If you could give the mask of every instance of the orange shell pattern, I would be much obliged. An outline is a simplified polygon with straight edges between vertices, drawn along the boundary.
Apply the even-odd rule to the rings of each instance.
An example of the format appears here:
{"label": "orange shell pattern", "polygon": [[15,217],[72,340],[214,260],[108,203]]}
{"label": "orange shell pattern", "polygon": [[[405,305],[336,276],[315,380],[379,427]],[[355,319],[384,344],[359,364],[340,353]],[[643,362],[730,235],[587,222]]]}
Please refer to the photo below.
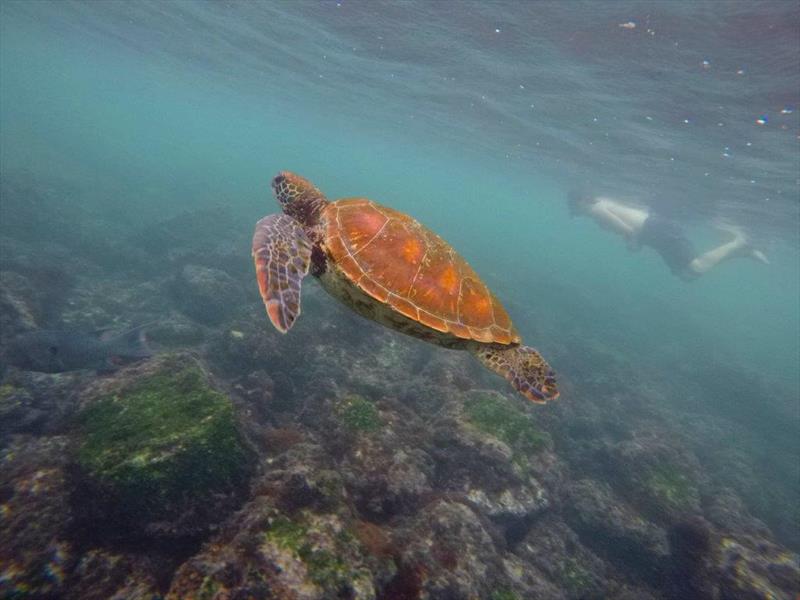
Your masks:
{"label": "orange shell pattern", "polygon": [[363,198],[352,198],[332,202],[325,207],[322,218],[329,255],[348,278],[372,298],[389,305],[399,313],[437,331],[486,343],[513,344],[521,341],[505,309],[464,259],[457,254],[447,242],[407,215]]}

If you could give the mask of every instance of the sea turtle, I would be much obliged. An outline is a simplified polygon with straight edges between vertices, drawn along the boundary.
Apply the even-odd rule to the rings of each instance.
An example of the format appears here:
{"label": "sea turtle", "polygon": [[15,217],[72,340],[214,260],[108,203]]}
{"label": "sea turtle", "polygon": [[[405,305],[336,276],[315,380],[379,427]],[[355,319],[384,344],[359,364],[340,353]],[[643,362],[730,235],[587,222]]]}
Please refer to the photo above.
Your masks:
{"label": "sea turtle", "polygon": [[272,189],[284,212],[263,217],[256,225],[252,249],[259,288],[270,321],[283,334],[289,330],[300,313],[301,281],[308,272],[317,277],[327,292],[361,315],[399,331],[448,348],[469,350],[488,368],[507,379],[517,391],[533,402],[543,403],[558,397],[554,373],[537,351],[521,344],[521,339],[505,309],[464,259],[443,239],[409,216],[365,198],[349,198],[330,201],[309,181],[291,172],[281,172],[272,181]]}

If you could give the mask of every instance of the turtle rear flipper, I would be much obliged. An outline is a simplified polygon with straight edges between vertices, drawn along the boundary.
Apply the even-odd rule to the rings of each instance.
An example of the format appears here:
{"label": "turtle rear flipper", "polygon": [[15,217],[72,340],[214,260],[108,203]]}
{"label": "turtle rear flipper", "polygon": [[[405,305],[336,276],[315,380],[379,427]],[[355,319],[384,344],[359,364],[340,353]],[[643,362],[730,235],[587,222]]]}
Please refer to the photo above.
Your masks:
{"label": "turtle rear flipper", "polygon": [[474,348],[474,353],[481,363],[488,368],[508,380],[516,390],[530,400],[536,403],[545,403],[558,397],[559,393],[557,389],[555,375],[551,368],[541,355],[533,348],[526,346],[516,346],[508,348],[496,348],[484,346]]}
{"label": "turtle rear flipper", "polygon": [[277,214],[265,217],[256,224],[253,240],[252,250],[260,292],[268,315],[272,323],[280,332],[285,333],[289,330],[300,313],[300,297],[302,280],[309,270],[312,244],[299,223],[285,214]]}

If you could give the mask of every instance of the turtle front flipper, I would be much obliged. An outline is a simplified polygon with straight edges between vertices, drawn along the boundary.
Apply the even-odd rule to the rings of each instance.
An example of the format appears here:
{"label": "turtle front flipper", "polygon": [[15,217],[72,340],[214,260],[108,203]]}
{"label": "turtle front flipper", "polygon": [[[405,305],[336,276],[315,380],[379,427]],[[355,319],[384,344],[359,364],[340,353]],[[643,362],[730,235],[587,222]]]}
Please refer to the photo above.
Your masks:
{"label": "turtle front flipper", "polygon": [[508,380],[515,389],[528,399],[536,403],[544,403],[557,398],[559,394],[556,384],[555,374],[543,357],[534,349],[527,346],[518,346],[507,348],[498,348],[487,346],[479,346],[474,349],[475,356],[488,368]]}
{"label": "turtle front flipper", "polygon": [[266,216],[256,224],[253,240],[252,249],[259,289],[271,322],[280,332],[285,333],[289,330],[300,313],[300,299],[302,278],[308,273],[310,264],[312,245],[301,225],[292,218],[284,214]]}

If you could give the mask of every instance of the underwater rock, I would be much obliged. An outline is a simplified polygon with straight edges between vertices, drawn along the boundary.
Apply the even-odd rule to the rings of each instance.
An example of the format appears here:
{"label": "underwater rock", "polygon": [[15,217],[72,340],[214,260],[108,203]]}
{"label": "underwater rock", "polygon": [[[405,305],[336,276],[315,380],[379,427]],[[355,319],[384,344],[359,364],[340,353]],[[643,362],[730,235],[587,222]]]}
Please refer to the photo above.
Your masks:
{"label": "underwater rock", "polygon": [[78,392],[86,378],[85,374],[49,374],[14,370],[10,372],[0,383],[0,447],[5,446],[12,434],[22,433],[42,435],[62,432],[68,426],[70,417],[74,411]]}
{"label": "underwater rock", "polygon": [[78,419],[78,432],[75,459],[79,481],[72,501],[86,527],[105,536],[191,538],[201,536],[228,511],[235,506],[252,469],[253,453],[239,431],[230,400],[212,386],[200,363],[187,356],[167,355],[140,366],[123,370],[114,378],[96,383],[90,390]]}
{"label": "underwater rock", "polygon": [[763,539],[743,538],[735,539],[723,536],[714,551],[717,562],[712,569],[712,574],[718,574],[719,592],[717,597],[747,600],[759,600],[765,598],[784,598],[788,600],[795,598],[800,594],[800,556]]}
{"label": "underwater rock", "polygon": [[182,212],[156,223],[152,223],[134,233],[128,241],[130,246],[143,249],[148,255],[150,262],[158,264],[162,269],[167,268],[165,263],[181,266],[188,263],[192,263],[237,274],[251,274],[252,263],[240,250],[248,247],[251,224],[249,220],[237,220],[229,206],[223,205]]}
{"label": "underwater rock", "polygon": [[500,491],[488,493],[481,489],[470,489],[466,495],[470,502],[488,517],[501,522],[512,522],[526,518],[548,507],[549,503],[545,491],[534,479],[530,478],[526,487],[515,488],[507,488]]}
{"label": "underwater rock", "polygon": [[[578,535],[557,516],[551,513],[536,522],[512,551],[519,562],[529,568],[534,568],[539,578],[552,582],[568,599],[594,599],[619,598],[626,594],[631,597],[644,599],[650,597],[650,593],[644,589],[631,587],[623,572],[621,577],[615,573],[613,567],[607,563],[582,544]],[[528,582],[532,577],[525,571],[524,580]],[[528,595],[527,597],[542,597],[538,595]]]}
{"label": "underwater rock", "polygon": [[492,535],[486,530],[480,517],[469,507],[459,502],[435,501],[424,508],[412,519],[407,528],[396,534],[396,542],[401,551],[397,559],[398,571],[394,579],[388,584],[383,597],[388,598],[402,597],[391,593],[403,584],[416,583],[416,595],[401,596],[411,598],[444,598],[459,599],[488,598],[502,587],[504,578],[502,561],[496,552]]}
{"label": "underwater rock", "polygon": [[515,402],[496,392],[482,391],[468,394],[463,401],[451,402],[436,427],[435,438],[438,479],[446,490],[464,494],[476,510],[500,523],[513,527],[512,537],[523,531],[521,522],[547,509],[551,503],[549,490],[542,480],[544,472],[553,481],[558,480],[560,467],[551,451],[552,442],[548,434],[537,427],[531,417],[522,411]]}
{"label": "underwater rock", "polygon": [[731,489],[726,487],[718,487],[710,490],[708,494],[704,496],[704,516],[720,530],[728,532],[735,536],[742,535],[755,538],[769,538],[771,534],[769,528],[761,521],[749,514],[740,496]]}
{"label": "underwater rock", "polygon": [[660,440],[660,436],[640,436],[633,440],[621,442],[612,447],[614,469],[620,482],[618,488],[626,491],[626,495],[642,510],[650,517],[661,522],[669,523],[700,511],[700,499],[699,488],[701,484],[700,469],[698,462],[687,449],[667,445]]}
{"label": "underwater rock", "polygon": [[288,598],[300,600],[332,600],[342,598],[356,600],[376,598],[370,572],[366,567],[359,542],[339,516],[302,510],[289,515],[278,510],[267,496],[260,496],[250,502],[225,525],[222,531],[205,550],[185,563],[175,575],[166,599],[203,598],[218,600],[225,598]]}
{"label": "underwater rock", "polygon": [[47,419],[47,413],[39,408],[32,394],[25,388],[5,380],[0,387],[0,447],[5,447],[9,435],[15,433],[31,433],[40,430]]}
{"label": "underwater rock", "polygon": [[[348,449],[343,462],[339,467],[345,480],[349,493],[362,515],[372,520],[385,521],[398,515],[413,514],[418,508],[424,497],[432,492],[433,460],[424,450],[407,446],[391,433],[370,439],[360,439]],[[398,441],[396,447],[391,441]]]}
{"label": "underwater rock", "polygon": [[403,412],[402,407],[386,399],[376,402],[366,396],[339,391],[336,396],[319,403],[313,419],[304,420],[322,434],[322,441],[335,469],[341,474],[349,496],[362,517],[374,521],[384,521],[398,515],[414,513],[423,497],[432,491],[433,462],[420,438],[422,425],[414,416]]}
{"label": "underwater rock", "polygon": [[269,376],[277,368],[276,361],[280,361],[279,350],[279,333],[267,329],[264,324],[257,321],[249,324],[241,319],[234,319],[224,328],[219,328],[211,337],[209,348],[209,357],[213,362],[214,367],[228,377],[245,377],[254,371],[261,370]]}
{"label": "underwater rock", "polygon": [[582,479],[568,486],[565,500],[564,513],[568,524],[579,536],[583,544],[624,571],[645,581],[656,580],[668,557],[668,545],[665,531],[644,519],[631,508],[614,495],[607,484],[587,479]]}
{"label": "underwater rock", "polygon": [[688,597],[702,599],[732,598],[750,600],[769,598],[792,600],[800,591],[800,557],[764,538],[741,535],[734,536],[714,530],[708,522],[698,516],[675,525],[670,532],[671,560],[672,568],[668,581],[671,588],[671,597],[680,598]]}
{"label": "underwater rock", "polygon": [[560,588],[559,584],[549,578],[534,565],[514,554],[507,554],[502,558],[504,582],[498,584],[493,591],[490,600],[521,600],[531,598],[546,600],[565,600],[570,598],[568,591]]}
{"label": "underwater rock", "polygon": [[154,556],[152,561],[145,557],[131,556],[102,549],[93,548],[85,552],[75,564],[71,573],[67,592],[64,596],[65,600],[152,600],[159,597],[159,586],[154,574],[160,571],[159,566],[152,564],[159,558]]}
{"label": "underwater rock", "polygon": [[280,451],[277,457],[268,460],[269,469],[253,485],[256,494],[262,495],[272,498],[276,506],[289,513],[302,509],[313,509],[319,511],[335,511],[344,501],[345,491],[341,475],[327,466],[325,451],[321,446],[307,441],[302,433],[295,429],[294,435],[299,437],[285,449],[272,447]]}
{"label": "underwater rock", "polygon": [[213,325],[222,322],[233,314],[244,302],[245,296],[242,284],[222,270],[193,264],[189,264],[183,267],[176,277],[172,285],[172,291],[178,306],[183,313],[200,322]]}
{"label": "underwater rock", "polygon": [[69,512],[64,510],[68,503],[68,487],[65,474],[66,452],[68,441],[67,437],[31,438],[19,436],[14,443],[0,453],[0,557],[0,598],[55,598],[66,591],[66,576],[76,559],[74,547],[68,542],[67,531],[71,525]]}
{"label": "underwater rock", "polygon": [[208,329],[175,310],[159,314],[159,318],[154,322],[146,327],[147,338],[159,347],[169,349],[177,349],[187,347],[197,346],[203,343],[208,335]]}
{"label": "underwater rock", "polygon": [[37,328],[37,322],[41,317],[41,308],[39,304],[40,296],[25,277],[15,272],[5,270],[0,272],[0,333],[3,344],[19,333]]}

